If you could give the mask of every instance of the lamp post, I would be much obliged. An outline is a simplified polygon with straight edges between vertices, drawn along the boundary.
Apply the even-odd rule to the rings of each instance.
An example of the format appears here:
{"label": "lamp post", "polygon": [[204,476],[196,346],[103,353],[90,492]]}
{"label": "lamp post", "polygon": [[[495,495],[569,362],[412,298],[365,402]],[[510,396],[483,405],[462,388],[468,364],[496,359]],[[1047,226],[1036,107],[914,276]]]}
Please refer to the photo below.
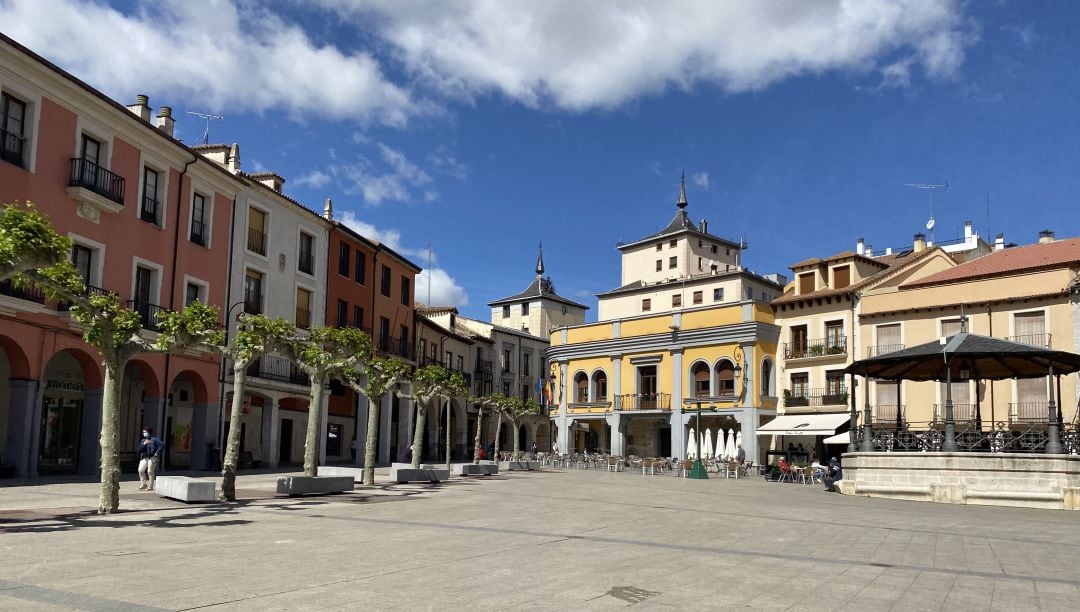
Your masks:
{"label": "lamp post", "polygon": [[691,470],[688,475],[688,478],[695,479],[708,479],[707,471],[704,466],[701,457],[701,431],[700,429],[701,405],[706,402],[698,401],[690,401],[689,399],[687,403],[693,403],[696,407],[696,424],[695,439],[697,451],[694,463]]}
{"label": "lamp post", "polygon": [[[219,382],[220,391],[219,394],[219,419],[217,436],[218,456],[218,467],[223,465],[225,446],[223,443],[225,422],[225,411],[224,407],[225,399],[225,381],[227,369],[226,358],[223,356],[221,360]],[[246,299],[230,305],[226,312],[224,320],[225,332],[224,344],[227,348],[229,341],[229,331],[230,327],[229,323],[235,309],[246,304]],[[237,316],[239,319],[239,312]]]}

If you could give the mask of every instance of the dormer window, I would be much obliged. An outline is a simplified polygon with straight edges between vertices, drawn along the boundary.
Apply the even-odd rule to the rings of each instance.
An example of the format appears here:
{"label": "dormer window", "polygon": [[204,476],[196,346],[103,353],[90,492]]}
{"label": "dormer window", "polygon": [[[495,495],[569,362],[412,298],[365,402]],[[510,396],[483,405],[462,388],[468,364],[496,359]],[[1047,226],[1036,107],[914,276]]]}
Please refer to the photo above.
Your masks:
{"label": "dormer window", "polygon": [[815,289],[815,282],[814,273],[810,272],[811,273],[804,273],[799,275],[799,294],[805,294],[812,293]]}
{"label": "dormer window", "polygon": [[833,284],[832,288],[839,289],[850,286],[851,282],[851,265],[845,265],[833,268]]}

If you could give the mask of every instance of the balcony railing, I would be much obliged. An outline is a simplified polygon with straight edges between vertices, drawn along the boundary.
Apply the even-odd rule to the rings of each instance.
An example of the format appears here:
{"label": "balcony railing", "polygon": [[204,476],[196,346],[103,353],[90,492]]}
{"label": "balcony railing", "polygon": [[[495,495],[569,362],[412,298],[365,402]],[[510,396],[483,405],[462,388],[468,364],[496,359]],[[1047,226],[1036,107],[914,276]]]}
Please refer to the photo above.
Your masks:
{"label": "balcony railing", "polygon": [[867,346],[867,356],[868,358],[886,354],[905,349],[905,344],[884,344],[886,345]]}
{"label": "balcony railing", "polygon": [[262,255],[266,255],[266,234],[256,229],[249,228],[248,233],[247,248],[248,250]]}
{"label": "balcony railing", "polygon": [[191,224],[190,241],[201,246],[206,246],[207,242],[206,224],[199,221],[192,220]]}
{"label": "balcony railing", "polygon": [[309,310],[297,307],[295,317],[295,326],[301,329],[306,329],[310,328],[311,322],[311,314]]}
{"label": "balcony railing", "polygon": [[846,355],[847,351],[846,342],[846,337],[837,337],[839,338],[818,339],[789,343],[785,343],[784,348],[785,359],[795,359],[813,357],[841,355]]}
{"label": "balcony railing", "polygon": [[33,285],[22,287],[16,287],[11,279],[0,281],[0,295],[3,295],[15,298],[40,304],[44,304],[46,302],[44,293],[41,289]]}
{"label": "balcony railing", "polygon": [[[953,411],[954,421],[975,421],[977,412],[975,404],[971,403],[953,403]],[[934,404],[934,410],[935,420],[944,422],[946,416],[946,408],[945,404]]]}
{"label": "balcony railing", "polygon": [[[905,405],[875,405],[872,409],[872,421],[874,425],[878,425],[887,426],[891,425],[895,426],[897,422],[898,409],[901,415],[902,420],[905,413]],[[901,421],[902,426],[905,421]]]}
{"label": "balcony railing", "polygon": [[312,253],[308,252],[300,252],[298,258],[298,267],[299,271],[308,274],[312,274],[314,267],[314,257]]}
{"label": "balcony railing", "polygon": [[671,410],[671,395],[666,393],[650,393],[648,394],[630,394],[614,395],[615,410]]}
{"label": "balcony railing", "polygon": [[142,220],[156,225],[159,223],[158,214],[159,204],[155,197],[151,196],[144,196],[142,200],[142,205],[140,209],[140,217]]}
{"label": "balcony railing", "polygon": [[829,406],[846,404],[849,396],[845,385],[840,387],[809,389],[784,390],[784,407]]}
{"label": "balcony railing", "polygon": [[144,329],[155,332],[159,330],[157,317],[159,313],[168,311],[167,309],[155,304],[143,301],[134,300],[130,300],[125,303],[126,307],[138,313],[140,317]]}
{"label": "balcony railing", "polygon": [[85,188],[120,205],[124,205],[125,178],[115,174],[93,162],[82,158],[71,158],[69,186]]}
{"label": "balcony railing", "polygon": [[7,162],[14,164],[20,167],[24,167],[23,155],[25,140],[22,136],[5,130],[0,130],[0,159]]}
{"label": "balcony railing", "polygon": [[264,355],[250,365],[247,370],[247,375],[264,379],[306,386],[310,384],[310,377],[290,361],[282,357],[271,355]]}
{"label": "balcony railing", "polygon": [[[90,285],[86,285],[84,288],[84,296],[91,297],[97,295],[104,296],[113,293],[102,288]],[[57,310],[62,312],[70,310],[70,304],[66,302],[57,303]]]}
{"label": "balcony railing", "polygon": [[1034,402],[1024,402],[1010,403],[1009,408],[1010,421],[1015,422],[1046,422],[1049,416],[1048,407],[1048,402],[1044,401],[1036,401]]}
{"label": "balcony railing", "polygon": [[1051,334],[1045,333],[1043,334],[1032,334],[1008,336],[1006,339],[1012,342],[1045,348],[1049,348],[1051,343]]}
{"label": "balcony railing", "polygon": [[406,341],[402,341],[396,338],[384,336],[380,338],[377,344],[377,350],[385,354],[403,357],[407,359],[411,358],[413,353],[411,345]]}

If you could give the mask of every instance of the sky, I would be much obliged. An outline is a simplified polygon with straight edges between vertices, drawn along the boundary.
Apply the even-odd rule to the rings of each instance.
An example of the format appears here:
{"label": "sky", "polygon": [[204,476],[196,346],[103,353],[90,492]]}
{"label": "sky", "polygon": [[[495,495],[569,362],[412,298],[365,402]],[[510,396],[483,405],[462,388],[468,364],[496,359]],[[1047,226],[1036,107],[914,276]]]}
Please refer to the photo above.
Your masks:
{"label": "sky", "polygon": [[365,235],[385,242],[426,269],[417,282],[417,300],[455,306],[466,316],[489,319],[488,302],[522,291],[533,280],[537,246],[542,241],[546,268],[560,294],[595,308],[595,294],[619,286],[618,242],[639,239],[664,227],[674,215],[680,176],[685,171],[690,217],[708,220],[710,233],[750,242],[742,263],[756,272],[788,274],[791,263],[852,249],[860,236],[876,250],[908,247],[931,215],[929,193],[906,184],[949,184],[933,196],[934,240],[955,239],[968,219],[982,236],[1025,245],[1049,228],[1060,237],[1080,236],[1080,38],[1080,4],[1043,1],[853,0],[606,1],[210,0],[195,2],[72,0],[0,0],[0,30],[126,105],[146,93],[153,107],[172,105],[179,139],[200,144],[207,124],[187,111],[224,115],[210,124],[210,142],[240,143],[243,171],[274,171],[286,177],[285,193],[319,211],[330,196],[338,217]]}

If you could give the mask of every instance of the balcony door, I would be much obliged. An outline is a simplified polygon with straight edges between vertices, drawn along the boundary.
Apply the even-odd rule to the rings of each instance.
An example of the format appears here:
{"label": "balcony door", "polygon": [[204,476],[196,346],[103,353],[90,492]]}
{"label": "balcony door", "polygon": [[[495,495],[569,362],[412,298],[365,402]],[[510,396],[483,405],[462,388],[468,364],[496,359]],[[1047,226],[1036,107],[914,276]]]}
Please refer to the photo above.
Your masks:
{"label": "balcony door", "polygon": [[650,366],[642,366],[638,368],[638,389],[641,396],[641,409],[655,409],[657,406],[657,368],[654,364]]}
{"label": "balcony door", "polygon": [[791,357],[800,357],[804,355],[807,349],[808,343],[808,331],[806,325],[791,327]]}
{"label": "balcony door", "polygon": [[72,262],[83,282],[84,286],[88,287],[91,286],[92,257],[93,251],[86,247],[75,244],[72,250]]}

